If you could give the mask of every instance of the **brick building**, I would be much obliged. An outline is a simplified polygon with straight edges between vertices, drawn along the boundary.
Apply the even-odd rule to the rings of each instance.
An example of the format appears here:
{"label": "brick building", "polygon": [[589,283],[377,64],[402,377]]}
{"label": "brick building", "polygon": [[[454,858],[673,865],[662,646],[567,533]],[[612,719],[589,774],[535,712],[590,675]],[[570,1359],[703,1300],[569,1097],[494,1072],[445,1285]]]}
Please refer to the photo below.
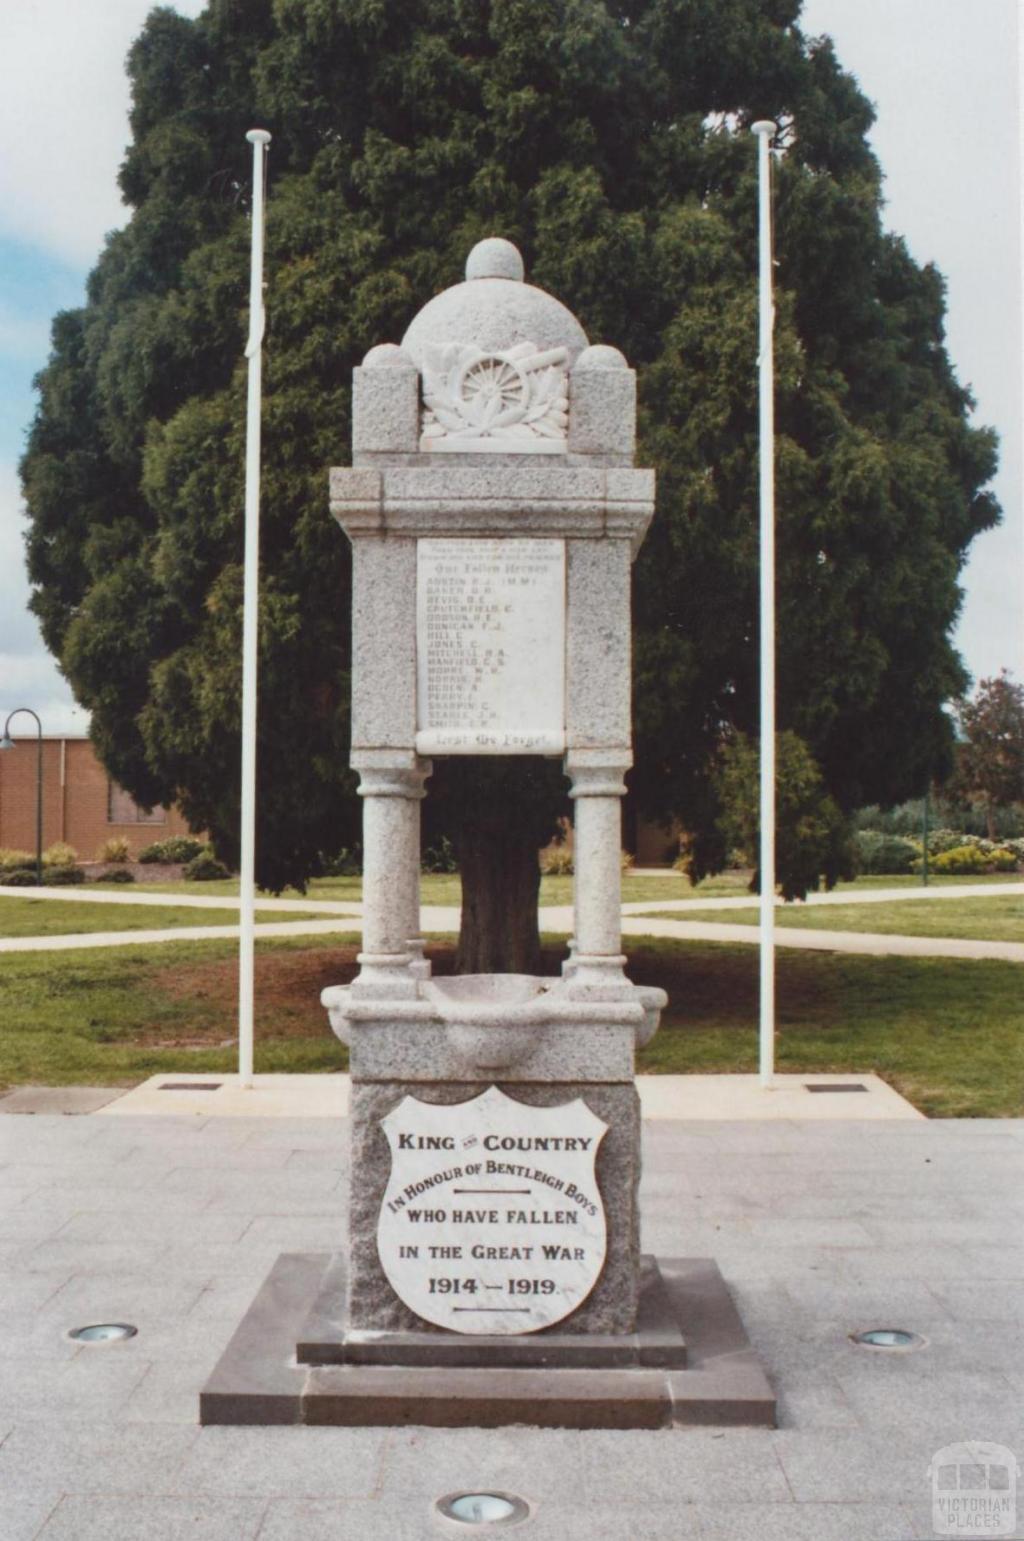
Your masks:
{"label": "brick building", "polygon": [[[59,840],[73,845],[82,861],[94,860],[104,842],[114,835],[128,838],[133,855],[151,843],[173,834],[190,833],[186,822],[177,807],[143,809],[107,775],[87,737],[43,736],[43,849]],[[0,847],[36,852],[37,738],[31,735],[13,735],[16,748],[0,753]]]}

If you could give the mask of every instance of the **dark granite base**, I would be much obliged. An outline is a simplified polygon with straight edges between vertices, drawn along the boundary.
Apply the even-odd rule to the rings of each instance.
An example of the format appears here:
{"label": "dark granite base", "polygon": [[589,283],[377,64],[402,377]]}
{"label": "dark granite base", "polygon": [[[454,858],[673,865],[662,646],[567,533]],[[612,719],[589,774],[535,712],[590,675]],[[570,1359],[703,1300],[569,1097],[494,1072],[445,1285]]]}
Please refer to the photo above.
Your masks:
{"label": "dark granite base", "polygon": [[751,1346],[730,1295],[713,1259],[659,1259],[658,1265],[668,1307],[688,1348],[688,1368],[543,1366],[533,1368],[299,1363],[294,1355],[321,1290],[330,1258],[322,1254],[284,1254],[279,1258],[199,1397],[201,1424],[494,1427],[513,1424],[583,1428],[659,1428],[677,1425],[775,1425],[775,1398]]}
{"label": "dark granite base", "polygon": [[344,1256],[338,1253],[327,1266],[316,1302],[299,1336],[296,1352],[299,1363],[311,1365],[387,1365],[408,1367],[521,1368],[683,1368],[687,1361],[686,1345],[654,1257],[641,1259],[639,1304],[636,1331],[622,1335],[560,1332],[557,1326],[531,1335],[463,1335],[436,1331],[368,1332],[346,1327],[346,1273]]}

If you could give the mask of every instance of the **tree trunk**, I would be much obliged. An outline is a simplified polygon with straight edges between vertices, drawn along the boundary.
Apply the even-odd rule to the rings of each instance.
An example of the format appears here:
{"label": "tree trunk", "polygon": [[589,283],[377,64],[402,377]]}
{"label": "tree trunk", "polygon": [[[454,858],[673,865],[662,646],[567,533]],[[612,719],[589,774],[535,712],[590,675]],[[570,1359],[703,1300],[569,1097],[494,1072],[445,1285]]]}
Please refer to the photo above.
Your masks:
{"label": "tree trunk", "polygon": [[529,829],[525,829],[511,808],[512,818],[502,818],[498,810],[484,823],[468,823],[455,837],[462,882],[462,914],[455,968],[458,974],[493,973],[539,973],[541,958],[537,908],[540,879],[538,848]]}

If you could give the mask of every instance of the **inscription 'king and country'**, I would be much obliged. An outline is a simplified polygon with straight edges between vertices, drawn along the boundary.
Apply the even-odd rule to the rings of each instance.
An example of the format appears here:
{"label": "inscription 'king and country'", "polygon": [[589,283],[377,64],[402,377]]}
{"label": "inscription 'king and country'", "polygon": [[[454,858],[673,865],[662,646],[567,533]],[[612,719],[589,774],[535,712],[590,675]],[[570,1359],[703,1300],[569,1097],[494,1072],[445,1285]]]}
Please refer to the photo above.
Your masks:
{"label": "inscription 'king and country'", "polygon": [[417,544],[417,752],[421,754],[558,754],[565,748],[565,545],[562,539],[420,539]]}
{"label": "inscription 'king and country'", "polygon": [[392,1169],[380,1211],[377,1242],[383,1271],[398,1297],[424,1320],[467,1335],[531,1333],[564,1319],[586,1299],[601,1273],[606,1253],[606,1221],[594,1164],[607,1125],[579,1098],[562,1106],[542,1108],[516,1102],[494,1086],[471,1101],[453,1105],[429,1104],[407,1095],[381,1123],[391,1149]]}

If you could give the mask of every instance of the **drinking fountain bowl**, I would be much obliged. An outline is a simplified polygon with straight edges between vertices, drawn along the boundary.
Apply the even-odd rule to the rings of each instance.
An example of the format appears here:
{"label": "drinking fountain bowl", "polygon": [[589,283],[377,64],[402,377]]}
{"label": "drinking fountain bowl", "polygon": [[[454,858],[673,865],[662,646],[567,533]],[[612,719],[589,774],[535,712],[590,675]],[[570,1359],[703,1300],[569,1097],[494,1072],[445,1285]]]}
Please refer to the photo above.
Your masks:
{"label": "drinking fountain bowl", "polygon": [[433,978],[422,986],[423,996],[433,1002],[445,1023],[448,1041],[456,1060],[468,1070],[498,1072],[519,1064],[533,1052],[544,1024],[537,1019],[534,1003],[555,984],[556,980],[520,974],[481,974]]}

